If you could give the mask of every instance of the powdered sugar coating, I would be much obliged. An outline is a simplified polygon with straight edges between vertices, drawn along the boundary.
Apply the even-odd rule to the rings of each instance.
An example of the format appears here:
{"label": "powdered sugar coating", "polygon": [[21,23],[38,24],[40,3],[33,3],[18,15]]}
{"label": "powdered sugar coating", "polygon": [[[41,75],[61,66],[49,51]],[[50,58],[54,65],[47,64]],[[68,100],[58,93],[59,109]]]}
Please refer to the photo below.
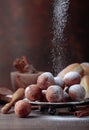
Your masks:
{"label": "powdered sugar coating", "polygon": [[42,73],[38,78],[37,81],[38,86],[42,89],[47,89],[50,85],[54,85],[55,84],[54,77],[52,74],[53,73],[47,72]]}
{"label": "powdered sugar coating", "polygon": [[62,101],[63,97],[63,91],[61,87],[57,85],[51,85],[53,86],[49,86],[46,92],[46,97],[49,102],[58,102]]}
{"label": "powdered sugar coating", "polygon": [[55,84],[60,86],[60,88],[61,86],[63,90],[65,86],[65,84],[63,80],[59,77],[57,76],[55,77],[54,78]]}
{"label": "powdered sugar coating", "polygon": [[80,84],[77,84],[70,86],[69,91],[69,96],[70,96],[72,100],[76,101],[80,101],[84,99],[85,95],[85,91],[84,86],[83,88]]}
{"label": "powdered sugar coating", "polygon": [[29,85],[25,90],[25,96],[28,100],[33,101],[40,101],[42,96],[42,92],[40,88],[39,88],[37,84],[31,84],[33,85]]}
{"label": "powdered sugar coating", "polygon": [[81,79],[81,77],[79,73],[74,71],[70,71],[72,72],[69,72],[66,74],[65,75],[63,79],[63,80],[67,86],[70,86],[75,84],[79,84]]}

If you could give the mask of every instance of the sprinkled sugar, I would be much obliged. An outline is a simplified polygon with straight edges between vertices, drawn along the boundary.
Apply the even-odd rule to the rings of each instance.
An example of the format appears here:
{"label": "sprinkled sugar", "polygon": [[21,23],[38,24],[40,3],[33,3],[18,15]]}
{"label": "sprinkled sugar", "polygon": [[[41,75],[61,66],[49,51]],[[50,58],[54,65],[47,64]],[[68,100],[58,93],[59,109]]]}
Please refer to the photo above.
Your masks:
{"label": "sprinkled sugar", "polygon": [[[51,50],[52,58],[53,65],[54,75],[55,75],[62,69],[66,66],[66,62],[68,61],[65,60],[65,56],[66,54],[64,53],[69,53],[69,49],[68,45],[63,43],[66,39],[64,37],[64,30],[66,26],[68,14],[67,12],[69,7],[69,0],[55,0],[53,5],[54,9],[53,14],[53,32],[54,34],[52,42],[53,44],[53,49]],[[64,51],[63,46],[66,46],[64,47],[65,49]],[[67,59],[70,60],[72,59]]]}

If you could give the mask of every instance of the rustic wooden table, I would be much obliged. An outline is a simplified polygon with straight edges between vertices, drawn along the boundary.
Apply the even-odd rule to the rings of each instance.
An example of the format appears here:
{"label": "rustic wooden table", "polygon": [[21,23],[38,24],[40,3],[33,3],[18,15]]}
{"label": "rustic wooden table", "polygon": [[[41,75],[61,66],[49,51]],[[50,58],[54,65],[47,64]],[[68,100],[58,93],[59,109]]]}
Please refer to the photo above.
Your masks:
{"label": "rustic wooden table", "polygon": [[84,130],[88,130],[89,128],[89,116],[87,117],[78,118],[74,116],[55,115],[44,114],[39,111],[33,110],[35,111],[32,111],[30,115],[26,118],[18,118],[15,114],[13,110],[14,109],[12,109],[9,114],[1,114],[0,112],[0,130],[43,130],[41,129],[45,130],[49,129],[47,130],[80,130],[78,129]]}

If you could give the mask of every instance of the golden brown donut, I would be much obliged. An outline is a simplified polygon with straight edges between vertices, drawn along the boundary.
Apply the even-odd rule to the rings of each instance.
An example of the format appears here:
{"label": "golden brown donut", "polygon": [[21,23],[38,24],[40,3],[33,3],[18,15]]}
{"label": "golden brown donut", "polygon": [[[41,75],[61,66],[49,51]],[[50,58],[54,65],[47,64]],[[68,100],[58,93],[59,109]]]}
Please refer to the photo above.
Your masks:
{"label": "golden brown donut", "polygon": [[89,74],[89,62],[83,62],[79,65],[81,65],[84,71],[84,75],[85,75]]}
{"label": "golden brown donut", "polygon": [[89,98],[89,75],[84,75],[86,76],[83,76],[80,83],[85,89],[86,93],[85,98]]}

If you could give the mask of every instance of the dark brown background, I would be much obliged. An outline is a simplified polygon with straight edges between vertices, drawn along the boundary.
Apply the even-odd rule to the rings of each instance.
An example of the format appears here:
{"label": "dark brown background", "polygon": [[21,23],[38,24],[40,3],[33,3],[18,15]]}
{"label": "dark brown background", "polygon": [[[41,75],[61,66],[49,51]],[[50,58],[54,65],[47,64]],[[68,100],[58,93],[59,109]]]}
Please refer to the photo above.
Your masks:
{"label": "dark brown background", "polygon": [[[52,0],[0,0],[0,85],[4,85],[5,86],[10,87],[10,72],[14,70],[14,69],[12,64],[15,58],[23,56],[21,55],[26,55],[29,61],[39,70],[50,71],[54,71],[52,67],[52,61],[50,52],[53,47],[51,42],[53,37],[52,31],[52,24],[53,4]],[[70,4],[68,12],[69,16],[68,18],[68,22],[64,32],[66,38],[67,38],[66,42],[64,46],[64,51],[61,53],[66,56],[64,56],[66,62],[65,63],[63,67],[69,64],[74,62],[78,62],[89,61],[89,49],[88,51],[89,45],[89,39],[88,35],[89,27],[89,21],[88,19],[89,15],[88,0],[70,0]],[[70,49],[67,53],[67,51],[66,44]]]}

